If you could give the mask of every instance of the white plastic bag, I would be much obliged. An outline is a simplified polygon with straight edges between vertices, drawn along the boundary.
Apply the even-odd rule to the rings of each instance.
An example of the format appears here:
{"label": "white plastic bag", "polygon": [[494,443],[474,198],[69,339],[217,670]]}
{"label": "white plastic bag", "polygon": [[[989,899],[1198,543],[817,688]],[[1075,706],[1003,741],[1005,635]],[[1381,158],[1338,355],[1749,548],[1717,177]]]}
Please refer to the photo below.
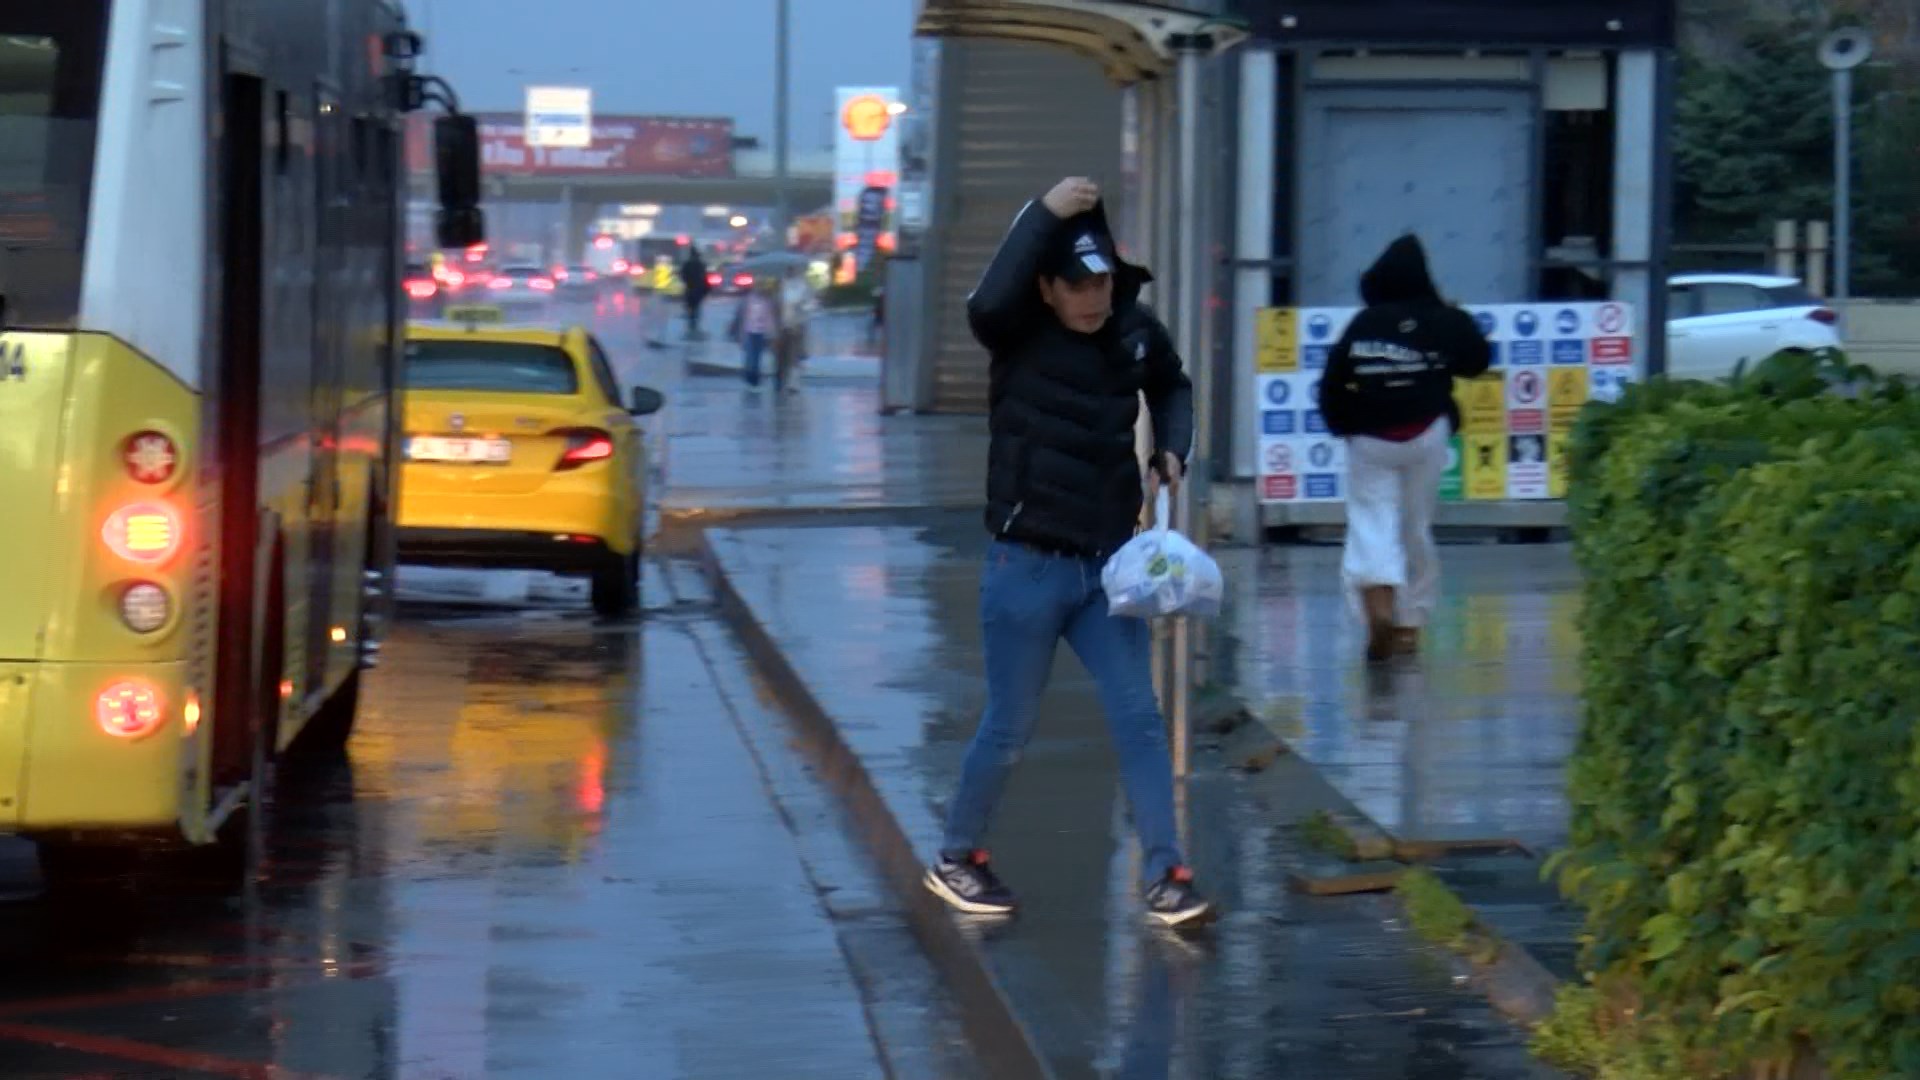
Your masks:
{"label": "white plastic bag", "polygon": [[1109,559],[1102,570],[1101,579],[1111,614],[1142,618],[1175,615],[1209,618],[1220,613],[1224,591],[1223,577],[1216,562],[1184,536],[1169,529],[1169,499],[1164,486],[1156,494],[1154,525],[1128,542]]}

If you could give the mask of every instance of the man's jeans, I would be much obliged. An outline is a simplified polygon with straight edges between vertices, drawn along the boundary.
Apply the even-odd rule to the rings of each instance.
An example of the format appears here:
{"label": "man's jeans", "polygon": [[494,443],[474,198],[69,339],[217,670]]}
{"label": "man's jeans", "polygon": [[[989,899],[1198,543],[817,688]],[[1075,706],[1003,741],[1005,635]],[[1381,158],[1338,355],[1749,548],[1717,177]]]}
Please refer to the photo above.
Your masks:
{"label": "man's jeans", "polygon": [[1150,666],[1150,629],[1144,620],[1111,616],[1100,580],[1100,561],[1052,555],[1006,541],[995,541],[989,549],[981,585],[981,608],[988,689],[988,706],[964,759],[959,786],[949,810],[942,851],[956,853],[979,849],[1009,773],[1030,739],[1058,640],[1064,636],[1096,682],[1151,881],[1182,863],[1176,836],[1171,768],[1165,730],[1152,685]]}

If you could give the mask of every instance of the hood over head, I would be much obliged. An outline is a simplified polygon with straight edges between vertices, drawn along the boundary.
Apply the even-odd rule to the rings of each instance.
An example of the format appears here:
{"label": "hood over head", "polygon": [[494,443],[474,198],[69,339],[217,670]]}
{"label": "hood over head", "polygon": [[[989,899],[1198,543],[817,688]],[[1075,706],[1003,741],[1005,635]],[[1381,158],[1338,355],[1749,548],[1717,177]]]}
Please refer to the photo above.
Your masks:
{"label": "hood over head", "polygon": [[1369,269],[1360,276],[1360,292],[1364,303],[1370,306],[1387,304],[1421,302],[1438,302],[1440,297],[1429,270],[1426,254],[1418,237],[1410,233],[1393,241]]}
{"label": "hood over head", "polygon": [[1120,257],[1102,200],[1091,209],[1059,223],[1054,244],[1043,263],[1041,273],[1046,276],[1079,280],[1093,273],[1108,272],[1114,276],[1115,304],[1135,302],[1142,287],[1155,278],[1146,268],[1129,262]]}

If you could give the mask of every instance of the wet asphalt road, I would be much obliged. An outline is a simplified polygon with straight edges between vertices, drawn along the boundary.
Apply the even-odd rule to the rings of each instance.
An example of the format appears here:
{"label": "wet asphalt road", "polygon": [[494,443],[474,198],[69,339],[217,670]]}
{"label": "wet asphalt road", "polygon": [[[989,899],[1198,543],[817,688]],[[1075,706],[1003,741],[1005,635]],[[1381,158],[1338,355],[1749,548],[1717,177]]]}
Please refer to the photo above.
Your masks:
{"label": "wet asphalt road", "polygon": [[[241,889],[172,872],[151,880],[140,896],[54,903],[40,895],[28,844],[0,845],[0,1077],[514,1077],[955,1077],[977,1075],[942,994],[862,861],[845,842],[836,806],[809,774],[689,566],[653,560],[647,570],[645,613],[632,620],[596,621],[576,584],[529,574],[404,572],[399,622],[367,683],[348,763],[289,765],[257,881]],[[597,316],[597,332],[633,377],[672,382],[665,353],[647,353],[628,310]]]}

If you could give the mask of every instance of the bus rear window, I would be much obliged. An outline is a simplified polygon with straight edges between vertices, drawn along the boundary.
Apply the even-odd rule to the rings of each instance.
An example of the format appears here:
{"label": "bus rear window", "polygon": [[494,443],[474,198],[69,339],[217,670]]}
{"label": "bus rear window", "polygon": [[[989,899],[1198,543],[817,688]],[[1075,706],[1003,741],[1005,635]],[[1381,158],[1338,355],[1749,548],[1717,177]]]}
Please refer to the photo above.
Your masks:
{"label": "bus rear window", "polygon": [[404,379],[407,390],[438,390],[555,395],[574,395],[580,390],[574,359],[563,350],[550,346],[509,342],[437,340],[408,343]]}
{"label": "bus rear window", "polygon": [[25,3],[0,6],[0,294],[4,295],[11,325],[29,328],[70,328],[78,315],[109,4],[104,0],[65,0],[59,3]]}

